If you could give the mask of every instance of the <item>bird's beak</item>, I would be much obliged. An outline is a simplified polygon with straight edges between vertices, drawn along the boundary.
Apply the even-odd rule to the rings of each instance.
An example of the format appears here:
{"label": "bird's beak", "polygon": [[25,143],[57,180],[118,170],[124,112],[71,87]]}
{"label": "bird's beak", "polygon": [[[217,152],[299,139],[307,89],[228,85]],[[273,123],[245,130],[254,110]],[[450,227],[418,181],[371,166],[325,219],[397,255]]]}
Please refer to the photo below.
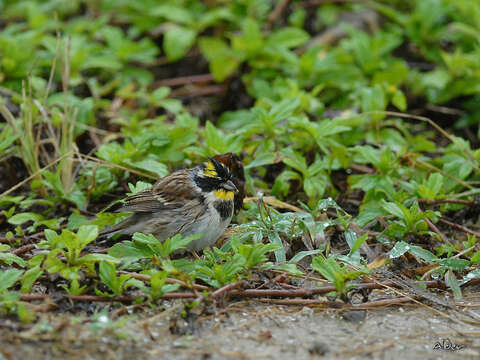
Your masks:
{"label": "bird's beak", "polygon": [[222,184],[224,185],[222,186],[225,190],[230,191],[238,192],[238,190],[234,183],[230,180],[229,180]]}

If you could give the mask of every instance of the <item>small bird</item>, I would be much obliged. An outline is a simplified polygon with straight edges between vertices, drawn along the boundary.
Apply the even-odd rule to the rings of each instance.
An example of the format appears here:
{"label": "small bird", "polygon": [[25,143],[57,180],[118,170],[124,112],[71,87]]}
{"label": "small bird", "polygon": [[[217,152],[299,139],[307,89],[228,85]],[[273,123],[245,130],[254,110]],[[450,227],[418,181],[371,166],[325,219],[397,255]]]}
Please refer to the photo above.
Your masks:
{"label": "small bird", "polygon": [[238,190],[233,181],[232,175],[227,164],[218,161],[214,158],[209,158],[207,162],[190,169],[178,170],[158,180],[151,188],[129,196],[120,203],[112,206],[111,210],[117,212],[133,212],[131,216],[117,224],[103,230],[100,234],[110,236],[118,233],[130,235],[136,232],[148,233],[152,234],[162,241],[179,233],[184,237],[196,234],[202,234],[202,237],[193,241],[186,246],[188,251],[199,251],[214,244],[223,233],[231,221],[234,211],[234,198]]}

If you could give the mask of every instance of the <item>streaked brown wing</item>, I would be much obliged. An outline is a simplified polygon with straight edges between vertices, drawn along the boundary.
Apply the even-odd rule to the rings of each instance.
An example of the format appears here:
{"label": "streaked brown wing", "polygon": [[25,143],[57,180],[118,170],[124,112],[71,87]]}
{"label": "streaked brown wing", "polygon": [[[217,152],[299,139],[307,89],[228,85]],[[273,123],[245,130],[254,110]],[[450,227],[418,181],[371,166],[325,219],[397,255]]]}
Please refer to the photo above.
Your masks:
{"label": "streaked brown wing", "polygon": [[151,188],[125,198],[123,202],[112,208],[113,211],[120,212],[134,212],[138,213],[151,212],[155,212],[183,207],[185,203],[195,198],[194,190],[191,184],[188,175],[189,169],[177,171],[157,181]]}

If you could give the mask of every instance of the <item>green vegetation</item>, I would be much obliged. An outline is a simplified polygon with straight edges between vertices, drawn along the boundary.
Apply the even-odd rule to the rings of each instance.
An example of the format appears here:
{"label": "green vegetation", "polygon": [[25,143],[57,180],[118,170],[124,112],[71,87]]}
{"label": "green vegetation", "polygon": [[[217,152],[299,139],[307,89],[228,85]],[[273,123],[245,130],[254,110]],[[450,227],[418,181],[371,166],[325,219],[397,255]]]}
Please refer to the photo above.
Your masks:
{"label": "green vegetation", "polygon": [[[376,0],[336,4],[316,1],[220,0],[102,0],[98,1],[56,0],[0,1],[0,311],[17,315],[22,322],[34,322],[37,316],[27,295],[36,294],[35,287],[49,283],[47,295],[108,297],[115,301],[155,303],[171,294],[190,292],[206,300],[215,288],[251,283],[251,288],[265,284],[254,274],[323,277],[335,286],[337,295],[346,300],[357,279],[377,268],[388,268],[388,261],[403,261],[412,269],[425,269],[417,278],[441,277],[457,298],[462,296],[461,286],[480,276],[478,185],[480,180],[480,3],[476,0]],[[104,246],[96,242],[99,229],[125,215],[109,213],[105,208],[128,192],[138,192],[176,168],[192,166],[209,156],[229,152],[241,154],[246,173],[247,208],[235,217],[232,233],[222,247],[209,249],[198,259],[176,254],[195,238],[173,237],[162,244],[152,235],[137,233],[131,239]]]}

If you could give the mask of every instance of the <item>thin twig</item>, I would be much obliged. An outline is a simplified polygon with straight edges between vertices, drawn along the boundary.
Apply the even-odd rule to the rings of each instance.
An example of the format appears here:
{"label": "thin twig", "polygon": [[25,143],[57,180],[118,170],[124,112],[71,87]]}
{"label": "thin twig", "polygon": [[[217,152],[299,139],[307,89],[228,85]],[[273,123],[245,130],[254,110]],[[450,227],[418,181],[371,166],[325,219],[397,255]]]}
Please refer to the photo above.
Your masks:
{"label": "thin twig", "polygon": [[415,167],[417,164],[427,168],[436,172],[438,172],[444,176],[449,178],[461,185],[469,189],[470,190],[474,190],[474,187],[468,183],[460,179],[433,165],[423,161],[416,159],[414,161],[413,159],[414,165]]}
{"label": "thin twig", "polygon": [[238,281],[226,285],[221,288],[218,289],[213,292],[212,292],[210,296],[213,298],[215,298],[230,292],[231,291],[241,286],[246,282],[242,281]]}
{"label": "thin twig", "polygon": [[16,250],[11,251],[11,253],[15,255],[19,255],[29,251],[37,247],[36,246],[35,244],[28,244],[21,247],[14,249]]}
{"label": "thin twig", "polygon": [[457,204],[469,206],[472,206],[476,203],[473,201],[464,200],[460,199],[440,199],[436,200],[426,199],[417,199],[418,203],[423,203],[429,205],[446,204],[444,203]]}
{"label": "thin twig", "polygon": [[[72,300],[77,301],[85,301],[108,302],[130,302],[147,297],[146,295],[140,296],[123,296],[107,297],[92,295],[67,295],[66,297]],[[158,298],[160,299],[187,299],[196,298],[196,295],[193,293],[184,293],[173,292],[167,293]]]}
{"label": "thin twig", "polygon": [[[231,287],[240,286],[239,282],[236,282],[219,289],[212,293],[213,297],[217,297],[227,291],[230,296],[257,298],[277,297],[290,298],[311,296],[315,295],[328,293],[336,290],[335,286],[331,285],[315,288],[308,289],[286,290],[267,289],[263,290],[257,289],[248,289],[244,290],[234,289]],[[122,302],[131,302],[143,298],[148,296],[129,296],[107,297],[92,295],[66,295],[67,298],[76,301]],[[356,285],[356,289],[376,289],[402,287],[399,283],[390,280],[381,282],[361,283]],[[199,298],[196,294],[192,292],[171,292],[163,295],[158,299],[188,299]],[[411,282],[415,285],[422,285],[428,288],[435,288],[446,289],[444,281],[438,280],[432,280],[430,281],[423,281]],[[23,294],[20,300],[27,301],[50,299],[52,295],[44,294]],[[472,279],[466,285],[476,285],[480,284],[480,279]],[[309,299],[313,301],[319,299]]]}
{"label": "thin twig", "polygon": [[269,27],[270,29],[275,22],[282,14],[285,10],[289,4],[290,0],[280,0],[276,5],[273,10],[268,17],[267,22],[268,29]]}
{"label": "thin twig", "polygon": [[475,250],[476,245],[470,247],[466,249],[465,249],[462,251],[451,257],[450,259],[459,258],[464,255],[473,250],[474,248]]}
{"label": "thin twig", "polygon": [[411,302],[413,298],[407,297],[399,297],[401,298],[385,299],[359,304],[351,305],[336,301],[330,301],[315,299],[271,299],[265,298],[257,299],[261,302],[268,303],[272,303],[278,305],[289,305],[314,306],[318,306],[330,308],[340,308],[343,310],[352,310],[367,309],[386,306],[402,304],[402,303]]}
{"label": "thin twig", "polygon": [[305,1],[298,4],[301,7],[314,7],[325,4],[330,4],[349,3],[356,3],[364,1],[362,0],[307,0],[309,1]]}
{"label": "thin twig", "polygon": [[244,198],[243,202],[246,204],[246,203],[255,202],[259,201],[261,199],[267,204],[275,208],[285,209],[288,210],[296,212],[305,212],[305,210],[290,204],[282,201],[272,196],[264,196],[262,197],[248,197]]}
{"label": "thin twig", "polygon": [[96,162],[107,167],[116,168],[126,171],[128,171],[134,174],[148,178],[156,180],[158,177],[142,172],[129,168],[119,165],[111,163],[95,157],[84,154],[77,152],[77,154],[83,158]]}
{"label": "thin twig", "polygon": [[47,294],[22,294],[20,298],[20,300],[25,301],[33,301],[40,300],[51,299],[51,295]]}
{"label": "thin twig", "polygon": [[24,241],[24,238],[14,238],[0,237],[0,243],[16,243],[14,242],[20,241],[20,242]]}
{"label": "thin twig", "polygon": [[40,169],[17,184],[13,186],[12,187],[1,194],[0,193],[0,198],[12,192],[22,186],[26,183],[39,175],[46,170],[62,160],[68,156],[72,154],[72,152],[69,152],[60,157],[53,161],[51,163]]}
{"label": "thin twig", "polygon": [[[185,287],[203,291],[205,290],[209,290],[210,288],[206,286],[198,284],[192,283],[194,284],[188,284],[187,282],[177,279],[171,278],[167,278],[164,282],[171,284],[178,284]],[[118,274],[125,274],[129,275],[133,278],[144,281],[149,281],[151,280],[151,276],[144,274],[137,273],[133,272],[123,271],[117,271]]]}
{"label": "thin twig", "polygon": [[454,223],[449,221],[442,218],[440,218],[439,221],[456,229],[469,234],[474,235],[478,238],[480,238],[480,232],[475,231],[467,228],[459,224]]}
{"label": "thin twig", "polygon": [[368,174],[372,174],[376,173],[376,170],[372,168],[365,166],[357,164],[350,164],[349,167],[354,170],[359,172]]}
{"label": "thin twig", "polygon": [[165,86],[171,87],[184,85],[189,84],[210,82],[214,80],[213,76],[210,74],[202,74],[198,75],[195,75],[178,77],[174,78],[160,80],[154,83],[153,87],[155,88]]}
{"label": "thin twig", "polygon": [[432,111],[444,114],[451,115],[460,116],[465,114],[465,111],[458,109],[435,105],[431,104],[427,104],[426,106],[425,104],[425,108]]}
{"label": "thin twig", "polygon": [[[447,243],[451,242],[446,236],[446,235],[441,232],[431,220],[426,217],[424,219],[431,231],[435,232],[441,238],[443,242]],[[418,212],[422,213],[423,212],[422,209],[418,208]]]}
{"label": "thin twig", "polygon": [[379,113],[391,116],[396,116],[402,118],[408,118],[425,122],[434,128],[453,143],[459,147],[462,151],[468,155],[471,164],[474,169],[479,173],[480,169],[477,165],[477,163],[471,151],[468,149],[453,136],[451,135],[440,126],[436,123],[427,117],[409,114],[402,113],[391,111],[383,111],[373,110],[375,111],[370,111],[363,114],[374,113]]}
{"label": "thin twig", "polygon": [[342,302],[336,301],[332,301],[316,299],[301,299],[297,298],[289,299],[279,299],[261,298],[257,300],[264,303],[269,303],[279,305],[291,305],[310,306],[315,305],[315,306],[331,308],[344,308],[349,305]]}
{"label": "thin twig", "polygon": [[227,89],[227,86],[223,84],[217,84],[219,85],[199,86],[191,86],[187,87],[187,86],[180,88],[171,92],[170,95],[171,98],[182,97],[187,97],[185,98],[193,97],[224,93]]}

